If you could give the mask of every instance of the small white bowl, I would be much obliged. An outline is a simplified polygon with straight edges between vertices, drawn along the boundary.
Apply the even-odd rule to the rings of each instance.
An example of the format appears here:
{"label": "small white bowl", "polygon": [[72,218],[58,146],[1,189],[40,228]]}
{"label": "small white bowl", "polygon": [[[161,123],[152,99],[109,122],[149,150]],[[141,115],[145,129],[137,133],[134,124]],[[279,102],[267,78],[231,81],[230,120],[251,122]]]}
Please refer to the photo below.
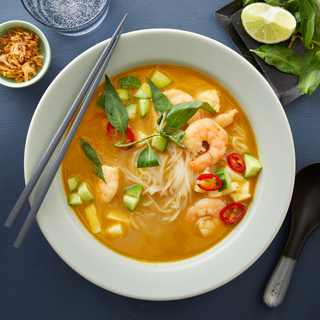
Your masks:
{"label": "small white bowl", "polygon": [[30,30],[39,36],[40,40],[39,46],[43,49],[38,51],[44,56],[42,62],[43,66],[44,67],[37,71],[37,75],[29,81],[18,83],[13,79],[7,78],[1,75],[0,76],[0,84],[9,87],[16,88],[20,88],[27,87],[37,82],[44,76],[48,69],[50,65],[51,59],[51,51],[49,43],[46,37],[41,30],[34,25],[28,22],[17,20],[11,20],[13,21],[8,21],[4,23],[0,24],[0,38],[1,38],[8,33],[8,30],[12,30],[16,28],[20,28],[25,30],[30,31]]}

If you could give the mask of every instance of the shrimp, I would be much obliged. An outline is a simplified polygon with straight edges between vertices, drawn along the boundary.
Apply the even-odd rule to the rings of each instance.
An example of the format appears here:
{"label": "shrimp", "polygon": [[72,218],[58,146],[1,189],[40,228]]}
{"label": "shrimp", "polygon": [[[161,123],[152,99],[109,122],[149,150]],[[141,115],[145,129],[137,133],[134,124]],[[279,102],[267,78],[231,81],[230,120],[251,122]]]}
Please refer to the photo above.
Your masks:
{"label": "shrimp", "polygon": [[214,229],[217,224],[221,222],[219,215],[220,212],[225,205],[223,201],[219,199],[205,198],[201,199],[188,209],[186,216],[186,220],[189,222],[193,222],[196,221],[196,225],[200,228],[199,229],[203,236],[208,236]]}
{"label": "shrimp", "polygon": [[[196,172],[201,171],[217,163],[224,155],[227,149],[228,140],[228,136],[225,130],[213,120],[208,118],[204,118],[194,122],[185,130],[186,134],[183,142],[188,150],[192,152],[195,156],[201,151],[205,151],[204,153],[197,157],[192,161],[187,163],[192,170]],[[209,145],[208,151],[202,146],[202,141],[206,141]]]}
{"label": "shrimp", "polygon": [[[174,89],[170,89],[162,93],[167,96],[173,106],[179,103],[188,102],[194,101],[194,98],[190,95],[180,90]],[[199,110],[193,115],[193,117],[187,121],[187,124],[190,124],[195,121],[199,119],[201,119],[201,114]]]}
{"label": "shrimp", "polygon": [[219,112],[221,107],[220,104],[220,100],[218,91],[216,89],[212,89],[199,93],[197,93],[196,98],[197,101],[202,101],[206,102],[217,112]]}
{"label": "shrimp", "polygon": [[100,192],[102,197],[105,202],[110,202],[113,198],[117,192],[119,183],[119,168],[115,167],[111,167],[103,164],[102,169],[103,175],[106,182],[105,184],[100,178],[98,185]]}
{"label": "shrimp", "polygon": [[218,123],[220,126],[224,128],[232,124],[234,119],[234,117],[239,111],[236,109],[232,109],[226,113],[218,115],[214,118],[214,121]]}

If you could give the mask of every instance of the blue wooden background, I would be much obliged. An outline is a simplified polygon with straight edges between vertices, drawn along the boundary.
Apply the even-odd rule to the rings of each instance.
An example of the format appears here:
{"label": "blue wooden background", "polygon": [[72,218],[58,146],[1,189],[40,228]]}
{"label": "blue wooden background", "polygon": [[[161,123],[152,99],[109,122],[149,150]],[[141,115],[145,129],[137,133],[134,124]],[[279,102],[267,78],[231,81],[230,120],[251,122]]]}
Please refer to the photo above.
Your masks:
{"label": "blue wooden background", "polygon": [[[105,291],[84,279],[63,262],[46,241],[35,222],[21,250],[11,247],[22,224],[22,219],[18,220],[14,228],[10,230],[2,226],[24,186],[23,169],[24,146],[30,120],[43,93],[57,75],[65,66],[82,52],[112,35],[113,31],[126,12],[128,15],[124,32],[153,28],[169,28],[185,30],[205,35],[218,41],[235,50],[234,46],[214,17],[213,12],[227,4],[229,0],[155,0],[110,0],[110,8],[107,18],[99,28],[90,34],[79,37],[66,37],[39,24],[30,17],[19,0],[0,0],[0,23],[10,20],[23,20],[31,22],[38,26],[46,35],[52,48],[52,61],[49,71],[40,82],[27,89],[12,89],[0,85],[0,320],[57,319],[148,319],[152,320],[173,319],[224,319],[291,319],[320,319],[319,303],[320,299],[320,230],[316,230],[310,238],[300,256],[287,294],[283,303],[277,309],[270,309],[263,305],[261,298],[264,288],[283,249],[290,229],[290,214],[285,220],[277,236],[262,256],[246,271],[234,280],[220,288],[200,296],[183,300],[163,302],[142,301],[124,297]],[[293,134],[296,151],[297,170],[309,163],[320,159],[320,88],[311,96],[304,96],[289,105],[285,109]],[[23,209],[22,216],[28,212],[29,204]],[[273,183],[282,183],[280,178]]]}

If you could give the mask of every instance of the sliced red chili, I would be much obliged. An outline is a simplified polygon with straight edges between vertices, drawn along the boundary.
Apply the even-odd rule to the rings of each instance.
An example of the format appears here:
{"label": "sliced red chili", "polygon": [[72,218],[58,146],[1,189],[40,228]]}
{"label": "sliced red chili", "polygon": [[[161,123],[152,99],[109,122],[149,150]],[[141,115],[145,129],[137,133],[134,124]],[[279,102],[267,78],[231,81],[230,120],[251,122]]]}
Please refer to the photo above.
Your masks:
{"label": "sliced red chili", "polygon": [[228,163],[231,169],[237,172],[241,172],[245,171],[245,167],[246,168],[244,159],[238,154],[236,153],[231,153],[227,158]]}
{"label": "sliced red chili", "polygon": [[[114,128],[110,122],[108,122],[107,127],[107,136],[110,138],[115,137],[116,133],[117,135],[117,129],[115,127]],[[127,144],[135,141],[135,139],[133,131],[128,127],[127,127],[125,140]]]}
{"label": "sliced red chili", "polygon": [[224,222],[228,224],[232,224],[242,219],[245,214],[246,210],[246,208],[243,204],[239,203],[232,203],[224,207],[220,212],[220,217]]}
{"label": "sliced red chili", "polygon": [[[214,174],[206,173],[208,174],[203,174],[198,177],[196,183],[198,187],[204,190],[211,191],[217,190],[221,188],[223,184],[221,179],[215,175]],[[208,186],[202,184],[201,181],[206,182],[207,182],[208,185],[210,182],[210,185]]]}

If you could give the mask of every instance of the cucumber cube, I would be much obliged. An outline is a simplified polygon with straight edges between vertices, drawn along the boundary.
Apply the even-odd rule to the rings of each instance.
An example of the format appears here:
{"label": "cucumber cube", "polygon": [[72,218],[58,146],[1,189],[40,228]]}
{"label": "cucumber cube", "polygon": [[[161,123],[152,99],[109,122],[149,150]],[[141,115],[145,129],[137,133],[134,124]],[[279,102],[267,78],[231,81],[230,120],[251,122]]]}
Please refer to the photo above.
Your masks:
{"label": "cucumber cube", "polygon": [[139,89],[134,96],[135,98],[142,99],[150,99],[152,98],[152,94],[151,89],[148,83],[143,83],[141,87]]}
{"label": "cucumber cube", "polygon": [[93,201],[94,199],[93,195],[92,195],[86,182],[84,182],[79,186],[78,190],[78,194],[82,199],[83,201],[88,202]]}
{"label": "cucumber cube", "polygon": [[139,99],[139,105],[140,113],[141,117],[143,117],[149,112],[150,104],[150,99]]}
{"label": "cucumber cube", "polygon": [[120,99],[123,100],[129,100],[130,98],[130,94],[129,90],[125,89],[119,89],[117,90],[116,90]]}
{"label": "cucumber cube", "polygon": [[157,69],[151,78],[151,81],[159,88],[164,88],[170,85],[173,81],[168,77],[159,71]]}
{"label": "cucumber cube", "polygon": [[79,180],[77,176],[73,177],[69,179],[68,180],[68,184],[70,192],[71,192],[75,191],[78,187],[79,183]]}
{"label": "cucumber cube", "polygon": [[72,206],[81,205],[83,203],[81,198],[77,193],[73,193],[68,196],[68,204]]}
{"label": "cucumber cube", "polygon": [[245,162],[246,168],[244,172],[244,178],[248,179],[256,175],[262,168],[262,166],[258,159],[252,155],[247,153],[243,153],[243,158]]}
{"label": "cucumber cube", "polygon": [[125,194],[123,198],[123,202],[126,208],[130,210],[130,211],[134,211],[138,205],[140,198],[135,197]]}
{"label": "cucumber cube", "polygon": [[153,137],[151,145],[156,149],[162,152],[164,152],[166,149],[168,143],[168,139],[164,137],[160,136],[155,136],[157,137]]}
{"label": "cucumber cube", "polygon": [[132,186],[131,186],[125,189],[124,192],[127,195],[132,196],[138,198],[141,196],[142,188],[144,186],[140,185],[134,185]]}
{"label": "cucumber cube", "polygon": [[128,118],[131,120],[135,119],[137,114],[137,102],[133,102],[126,105],[126,109],[128,114]]}

